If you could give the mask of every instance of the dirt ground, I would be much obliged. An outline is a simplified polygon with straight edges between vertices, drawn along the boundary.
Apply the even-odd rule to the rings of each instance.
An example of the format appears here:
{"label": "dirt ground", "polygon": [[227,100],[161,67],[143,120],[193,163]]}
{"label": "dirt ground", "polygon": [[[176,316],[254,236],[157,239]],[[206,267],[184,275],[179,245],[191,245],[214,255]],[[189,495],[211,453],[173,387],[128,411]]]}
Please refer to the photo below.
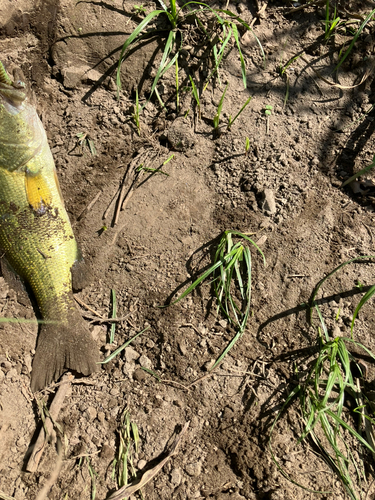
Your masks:
{"label": "dirt ground", "polygon": [[[168,107],[164,111],[153,98],[140,115],[140,136],[132,118],[136,86],[144,105],[158,66],[163,39],[154,36],[131,53],[122,66],[122,90],[119,102],[116,98],[115,70],[122,44],[141,19],[131,0],[95,1],[46,0],[37,2],[0,0],[0,54],[7,69],[18,65],[32,88],[55,160],[64,199],[77,239],[92,270],[91,282],[76,296],[92,309],[80,306],[87,321],[95,320],[95,311],[107,319],[111,313],[111,288],[117,293],[117,323],[114,344],[108,345],[108,324],[93,323],[92,332],[104,357],[145,327],[150,328],[95,375],[75,382],[58,417],[68,441],[60,475],[48,495],[48,499],[92,499],[91,479],[87,461],[80,465],[77,457],[87,455],[96,474],[96,499],[105,499],[116,490],[112,464],[118,450],[121,413],[127,406],[139,429],[140,445],[133,464],[139,472],[160,456],[185,423],[191,421],[177,453],[142,491],[144,499],[213,499],[217,500],[302,499],[313,495],[285,479],[272,460],[268,445],[270,426],[291,388],[296,365],[303,369],[316,342],[316,331],[307,325],[306,313],[295,308],[309,298],[316,283],[336,266],[354,256],[374,254],[374,185],[371,172],[363,182],[342,189],[342,181],[371,162],[375,151],[374,111],[367,113],[375,99],[372,74],[361,85],[345,89],[330,84],[341,35],[329,44],[324,43],[323,7],[314,6],[291,13],[292,3],[271,1],[258,17],[260,2],[240,0],[227,5],[249,23],[255,18],[254,29],[266,52],[266,66],[254,38],[240,31],[247,72],[247,90],[243,87],[238,50],[230,50],[219,73],[222,84],[210,85],[201,97],[202,119],[197,119],[190,93],[181,91],[179,111],[173,96],[175,77],[173,69],[164,77],[158,91]],[[29,388],[31,366],[37,338],[36,324],[1,324],[0,329],[0,491],[11,498],[34,500],[55,467],[57,456],[55,444],[48,445],[35,474],[24,471],[29,447],[40,427],[39,409]],[[180,303],[166,308],[158,307],[177,295],[206,267],[218,236],[227,228],[251,234],[265,254],[267,265],[254,253],[252,312],[246,332],[214,374],[189,387],[190,383],[203,376],[234,335],[234,329],[216,313],[208,282]],[[310,443],[296,444],[302,424],[297,407],[291,408],[274,430],[274,453],[285,471],[305,487],[323,492],[320,497],[346,498],[342,485]],[[373,263],[349,265],[324,286],[324,295],[332,298],[325,309],[328,319],[340,312],[333,335],[348,335],[351,315],[358,300],[359,285],[373,285]],[[368,28],[338,74],[340,86],[355,86],[372,64],[375,39]],[[145,173],[113,227],[115,205],[110,205],[129,167],[142,164],[147,168],[160,168],[169,175]],[[3,317],[35,318],[34,308],[1,277],[0,308]],[[214,138],[212,122],[225,84],[229,84],[223,108],[223,123],[236,114],[249,95],[253,99],[231,128]],[[358,320],[356,338],[375,352],[373,304],[368,304]],[[357,487],[366,498],[375,498],[372,458],[368,458],[365,480]],[[197,81],[204,81],[208,69],[187,48],[185,67],[192,67]],[[305,53],[288,68],[289,96],[284,107],[287,82],[277,70],[301,50]],[[77,145],[77,133],[86,133],[93,142],[97,155]],[[371,2],[346,2],[368,12],[374,7]],[[143,5],[147,13],[161,6],[148,0]],[[189,84],[182,64],[180,88]],[[218,0],[209,4],[223,9],[227,4]],[[266,105],[273,106],[268,121],[264,112]],[[353,454],[364,453],[353,443]],[[140,368],[152,370],[162,381]],[[251,147],[245,155],[246,136]],[[346,289],[354,293],[339,297]]]}

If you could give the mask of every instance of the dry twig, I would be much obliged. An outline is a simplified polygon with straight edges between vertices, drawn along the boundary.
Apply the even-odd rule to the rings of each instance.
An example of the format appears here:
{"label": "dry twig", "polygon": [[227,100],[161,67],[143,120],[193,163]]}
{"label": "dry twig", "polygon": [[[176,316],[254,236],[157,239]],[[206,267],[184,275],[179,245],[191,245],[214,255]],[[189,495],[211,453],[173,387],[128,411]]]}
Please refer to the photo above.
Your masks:
{"label": "dry twig", "polygon": [[[52,418],[46,417],[45,426],[49,435],[53,430],[54,424],[52,422],[56,420],[61,409],[65,398],[73,380],[74,376],[70,373],[66,373],[63,377],[61,384],[58,389],[49,409],[49,413]],[[26,468],[27,472],[34,472],[36,471],[44,450],[46,441],[45,429],[42,426],[36,441],[31,455],[27,463]]]}

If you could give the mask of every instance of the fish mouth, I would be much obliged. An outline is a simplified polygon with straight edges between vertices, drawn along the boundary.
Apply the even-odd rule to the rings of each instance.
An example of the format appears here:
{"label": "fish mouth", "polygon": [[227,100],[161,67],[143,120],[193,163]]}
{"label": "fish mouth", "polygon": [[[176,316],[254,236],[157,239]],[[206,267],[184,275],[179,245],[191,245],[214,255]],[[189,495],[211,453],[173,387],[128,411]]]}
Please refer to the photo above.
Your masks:
{"label": "fish mouth", "polygon": [[17,87],[13,83],[11,84],[4,83],[0,81],[0,103],[4,105],[5,109],[12,114],[12,108],[18,110],[22,109],[22,105],[26,98],[26,95],[24,86]]}
{"label": "fish mouth", "polygon": [[14,83],[7,73],[2,62],[0,60],[0,101],[9,112],[15,111],[13,108],[20,109],[22,105],[26,98],[25,88],[25,84],[20,81]]}

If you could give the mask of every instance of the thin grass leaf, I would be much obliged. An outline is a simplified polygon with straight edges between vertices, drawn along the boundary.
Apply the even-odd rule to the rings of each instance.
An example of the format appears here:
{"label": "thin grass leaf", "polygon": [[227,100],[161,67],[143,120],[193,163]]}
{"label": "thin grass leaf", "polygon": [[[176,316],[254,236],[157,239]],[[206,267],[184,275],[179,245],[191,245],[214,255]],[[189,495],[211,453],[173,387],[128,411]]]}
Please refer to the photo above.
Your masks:
{"label": "thin grass leaf", "polygon": [[237,114],[233,119],[229,118],[229,122],[227,127],[228,131],[239,116],[244,110],[251,100],[253,98],[250,96]]}
{"label": "thin grass leaf", "polygon": [[233,35],[236,43],[240,58],[243,83],[245,90],[247,87],[246,67],[245,63],[241,49],[238,33],[237,27],[233,22],[232,25]]}
{"label": "thin grass leaf", "polygon": [[353,318],[351,324],[351,333],[353,336],[354,324],[355,320],[358,315],[359,312],[368,300],[374,295],[375,291],[375,285],[373,285],[365,294],[361,299],[355,310],[353,314]]}
{"label": "thin grass leaf", "polygon": [[375,154],[373,157],[372,163],[369,165],[365,167],[355,174],[345,181],[342,185],[342,188],[355,180],[359,177],[363,175],[375,167]]}
{"label": "thin grass leaf", "polygon": [[374,259],[375,255],[367,255],[365,256],[361,256],[355,257],[347,261],[346,261],[338,266],[319,282],[315,288],[312,295],[309,308],[310,308],[310,324],[312,324],[312,316],[314,306],[316,309],[315,299],[319,290],[326,280],[330,278],[332,276],[343,267],[354,262],[362,260]]}
{"label": "thin grass leaf", "polygon": [[188,287],[188,289],[183,292],[180,297],[174,301],[169,305],[173,305],[177,303],[184,298],[190,293],[203,281],[219,267],[224,263],[220,261],[218,262],[217,262],[207,270],[196,280]]}
{"label": "thin grass leaf", "polygon": [[367,24],[374,15],[375,13],[375,9],[373,9],[366,17],[357,31],[352,40],[347,50],[340,60],[336,67],[334,71],[338,71],[338,70],[346,59],[350,53],[353,47],[359,36],[360,35]]}
{"label": "thin grass leaf", "polygon": [[199,120],[201,118],[200,103],[200,101],[198,91],[193,79],[189,73],[189,77],[192,87],[192,92],[197,104]]}
{"label": "thin grass leaf", "polygon": [[[228,34],[225,39],[222,43],[222,45],[218,54],[217,53],[216,45],[214,46],[216,50],[216,55],[214,51],[215,65],[214,67],[207,78],[207,81],[203,89],[203,91],[205,91],[213,75],[217,72],[223,58],[225,49],[227,46],[231,38],[232,34],[232,29],[230,28],[229,27]],[[219,82],[220,84],[220,80],[219,78]]]}
{"label": "thin grass leaf", "polygon": [[241,18],[235,14],[228,10],[222,10],[218,9],[218,12],[224,13],[235,19],[235,20],[241,24],[249,31],[250,31],[257,43],[260,49],[262,56],[264,65],[265,65],[266,59],[265,53],[262,45],[259,39],[255,34],[251,27]]}
{"label": "thin grass leaf", "polygon": [[177,58],[178,52],[172,60],[173,61],[171,65],[167,62],[175,41],[175,32],[170,30],[165,46],[160,64],[152,85],[150,93],[150,97],[151,97],[162,75],[174,64]]}
{"label": "thin grass leaf", "polygon": [[117,89],[117,97],[119,100],[119,92],[121,89],[121,67],[126,51],[130,45],[134,42],[143,30],[153,19],[165,11],[161,10],[155,10],[146,16],[131,34],[127,39],[123,45],[120,55],[117,70],[116,81]]}
{"label": "thin grass leaf", "polygon": [[112,360],[115,357],[120,353],[134,340],[139,336],[149,329],[151,327],[146,327],[146,328],[139,332],[126,342],[123,344],[112,353],[104,360],[100,362],[97,363],[99,364],[105,364]]}
{"label": "thin grass leaf", "polygon": [[219,128],[220,115],[221,115],[223,105],[225,96],[229,83],[228,83],[225,88],[218,105],[217,112],[213,120],[213,122],[215,130],[218,130]]}
{"label": "thin grass leaf", "polygon": [[149,369],[145,367],[141,366],[141,369],[146,372],[153,376],[154,377],[155,377],[160,383],[162,380],[156,373]]}
{"label": "thin grass leaf", "polygon": [[326,410],[326,413],[334,420],[347,430],[351,434],[364,446],[372,453],[375,453],[375,449],[370,446],[368,442],[356,431],[344,421],[334,413],[330,410]]}

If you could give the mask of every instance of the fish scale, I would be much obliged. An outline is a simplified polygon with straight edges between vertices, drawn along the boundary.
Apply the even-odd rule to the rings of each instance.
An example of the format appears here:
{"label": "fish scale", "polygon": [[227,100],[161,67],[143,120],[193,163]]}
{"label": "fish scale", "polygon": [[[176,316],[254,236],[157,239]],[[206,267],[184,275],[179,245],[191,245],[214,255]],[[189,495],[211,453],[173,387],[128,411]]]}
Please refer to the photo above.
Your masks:
{"label": "fish scale", "polygon": [[44,129],[34,107],[29,103],[23,88],[17,88],[4,79],[0,70],[0,247],[10,265],[32,289],[44,322],[40,328],[31,378],[31,386],[34,391],[39,390],[58,378],[67,369],[87,375],[95,371],[97,367],[98,351],[86,324],[75,307],[72,291],[71,269],[79,257],[79,251],[63,201],[52,156]]}

